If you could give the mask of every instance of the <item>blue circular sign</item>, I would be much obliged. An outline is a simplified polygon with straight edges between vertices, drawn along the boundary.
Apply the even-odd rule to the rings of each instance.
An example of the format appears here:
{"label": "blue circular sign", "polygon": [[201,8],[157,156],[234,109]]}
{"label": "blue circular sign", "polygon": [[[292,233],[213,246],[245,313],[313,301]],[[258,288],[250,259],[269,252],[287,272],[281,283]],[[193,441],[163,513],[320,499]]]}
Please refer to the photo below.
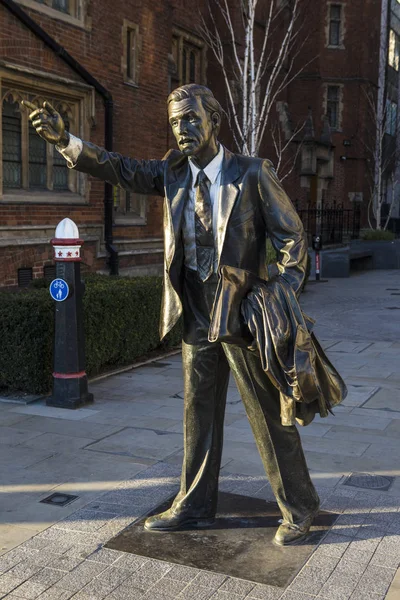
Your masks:
{"label": "blue circular sign", "polygon": [[49,289],[51,297],[56,301],[61,302],[67,299],[69,292],[69,287],[66,281],[62,279],[56,279],[51,282]]}

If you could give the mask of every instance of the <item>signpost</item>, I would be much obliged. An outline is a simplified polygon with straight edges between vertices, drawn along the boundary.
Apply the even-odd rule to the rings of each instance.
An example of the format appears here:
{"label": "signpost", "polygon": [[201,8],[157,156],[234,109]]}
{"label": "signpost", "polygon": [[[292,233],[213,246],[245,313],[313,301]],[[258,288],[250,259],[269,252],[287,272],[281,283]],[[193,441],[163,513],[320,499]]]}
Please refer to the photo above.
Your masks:
{"label": "signpost", "polygon": [[320,234],[316,234],[312,236],[312,246],[315,252],[315,267],[316,281],[320,281],[320,251],[322,247],[322,239]]}
{"label": "signpost", "polygon": [[56,278],[51,283],[49,289],[50,294],[55,302],[55,324],[53,390],[52,394],[47,400],[46,405],[74,409],[93,401],[93,395],[88,392],[87,376],[85,370],[85,361],[82,300],[84,292],[84,286],[80,276],[80,250],[83,243],[76,225],[71,219],[67,218],[60,222],[56,229],[55,237],[51,242],[54,248],[54,259],[56,263]]}
{"label": "signpost", "polygon": [[66,281],[62,279],[56,279],[51,282],[49,290],[52,298],[56,301],[61,302],[67,299],[69,292],[69,287]]}

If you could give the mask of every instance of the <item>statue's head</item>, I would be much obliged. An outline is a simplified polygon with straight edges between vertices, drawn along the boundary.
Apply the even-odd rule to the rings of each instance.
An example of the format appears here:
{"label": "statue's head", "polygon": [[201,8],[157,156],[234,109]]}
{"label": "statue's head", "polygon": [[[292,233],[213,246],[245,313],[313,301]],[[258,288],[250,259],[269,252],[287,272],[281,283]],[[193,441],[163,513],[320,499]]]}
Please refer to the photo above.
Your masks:
{"label": "statue's head", "polygon": [[195,84],[188,84],[174,90],[168,97],[168,113],[171,126],[179,148],[185,155],[195,157],[199,163],[207,163],[207,157],[211,157],[215,154],[217,147],[217,137],[220,129],[222,113],[222,108],[211,91],[207,87]]}

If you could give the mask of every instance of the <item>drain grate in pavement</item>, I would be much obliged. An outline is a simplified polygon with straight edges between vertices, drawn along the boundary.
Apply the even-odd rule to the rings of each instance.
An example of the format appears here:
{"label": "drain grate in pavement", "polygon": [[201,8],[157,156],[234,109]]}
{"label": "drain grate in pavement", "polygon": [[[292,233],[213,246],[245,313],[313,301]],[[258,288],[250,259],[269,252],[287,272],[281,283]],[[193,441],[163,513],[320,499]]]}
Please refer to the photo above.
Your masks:
{"label": "drain grate in pavement", "polygon": [[65,506],[70,503],[77,499],[79,497],[74,495],[59,493],[55,493],[40,501],[41,503],[45,503],[53,505],[61,506]]}
{"label": "drain grate in pavement", "polygon": [[373,475],[366,473],[352,473],[347,479],[344,484],[344,485],[366,489],[371,489],[376,490],[387,491],[390,487],[394,481],[394,477],[388,476]]}

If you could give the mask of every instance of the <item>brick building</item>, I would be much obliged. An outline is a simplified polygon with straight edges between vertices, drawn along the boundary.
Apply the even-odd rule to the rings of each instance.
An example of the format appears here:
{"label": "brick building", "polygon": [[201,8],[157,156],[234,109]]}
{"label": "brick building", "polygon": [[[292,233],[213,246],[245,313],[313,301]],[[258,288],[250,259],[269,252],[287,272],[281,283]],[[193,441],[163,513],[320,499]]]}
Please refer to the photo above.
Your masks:
{"label": "brick building", "polygon": [[[20,0],[0,2],[0,66],[2,126],[0,155],[2,159],[0,194],[0,285],[13,285],[27,281],[31,277],[51,276],[51,255],[49,241],[54,235],[55,226],[64,216],[75,220],[85,241],[83,252],[83,268],[107,271],[104,232],[104,183],[66,169],[65,161],[35,134],[25,112],[19,109],[20,100],[26,98],[34,102],[47,99],[63,114],[71,133],[105,146],[105,112],[110,110],[109,92],[113,101],[113,149],[125,154],[147,158],[162,157],[172,144],[166,112],[166,99],[170,90],[184,81],[206,82],[207,65],[204,42],[194,33],[193,8],[190,0],[155,1],[151,0],[96,0]],[[162,263],[162,199],[129,194],[117,189],[111,189],[114,245],[118,248],[120,270],[136,273],[157,271]],[[52,48],[43,36],[43,32],[58,42],[79,64],[77,68],[70,67],[63,58],[63,49]],[[99,93],[89,75],[101,83],[103,94]],[[40,27],[40,31],[31,29],[29,18]]]}
{"label": "brick building", "polygon": [[[186,82],[207,83],[224,103],[223,84],[210,54],[197,31],[200,10],[207,16],[207,0],[198,0],[195,10],[190,0],[0,0],[0,80],[2,117],[0,121],[0,286],[24,284],[32,277],[52,277],[52,263],[49,241],[59,220],[68,216],[76,222],[84,239],[83,264],[85,269],[108,272],[107,257],[115,246],[118,250],[120,272],[134,274],[159,272],[162,262],[162,199],[129,194],[67,169],[64,160],[35,134],[18,102],[25,98],[35,102],[47,99],[62,113],[72,133],[104,146],[111,134],[111,115],[113,122],[113,149],[126,155],[159,159],[174,143],[168,125],[165,100],[170,90]],[[381,0],[351,0],[311,2],[307,1],[307,39],[296,62],[307,66],[281,97],[275,119],[284,124],[306,121],[302,134],[302,144],[296,167],[285,183],[291,197],[302,206],[317,206],[335,201],[350,207],[354,202],[366,203],[368,196],[366,177],[367,161],[362,142],[368,122],[364,86],[377,89],[378,75]],[[261,152],[274,158],[268,138]],[[232,146],[226,126],[222,140]],[[235,16],[239,18],[239,3],[232,0]]]}
{"label": "brick building", "polygon": [[370,194],[370,180],[371,165],[365,142],[371,135],[368,95],[376,96],[378,85],[378,71],[380,40],[381,0],[345,0],[337,1],[324,0],[313,4],[307,14],[306,34],[308,38],[296,62],[306,67],[286,91],[286,100],[291,120],[295,123],[305,122],[299,162],[286,186],[293,200],[297,200],[301,207],[325,207],[337,205],[350,209],[357,205],[362,207],[363,221]]}

